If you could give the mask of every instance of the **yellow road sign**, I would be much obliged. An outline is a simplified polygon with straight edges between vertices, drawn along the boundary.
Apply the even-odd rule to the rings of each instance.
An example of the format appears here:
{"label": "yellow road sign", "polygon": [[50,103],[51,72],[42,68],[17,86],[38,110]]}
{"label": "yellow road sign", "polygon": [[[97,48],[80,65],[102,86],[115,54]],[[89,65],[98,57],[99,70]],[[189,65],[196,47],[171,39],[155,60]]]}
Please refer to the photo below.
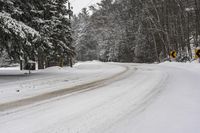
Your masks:
{"label": "yellow road sign", "polygon": [[195,49],[195,56],[196,60],[198,58],[200,58],[200,49]]}
{"label": "yellow road sign", "polygon": [[175,58],[177,57],[177,55],[176,51],[171,51],[170,53],[170,57]]}

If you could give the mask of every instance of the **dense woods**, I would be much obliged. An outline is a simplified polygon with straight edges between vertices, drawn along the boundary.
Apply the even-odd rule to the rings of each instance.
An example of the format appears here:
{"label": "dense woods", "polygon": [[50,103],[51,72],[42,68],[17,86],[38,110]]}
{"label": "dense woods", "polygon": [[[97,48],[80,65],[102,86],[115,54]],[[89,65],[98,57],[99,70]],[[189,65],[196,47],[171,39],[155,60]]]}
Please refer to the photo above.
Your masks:
{"label": "dense woods", "polygon": [[75,57],[78,61],[97,60],[103,61],[128,62],[150,63],[168,60],[170,51],[178,52],[177,61],[185,61],[192,60],[194,56],[194,49],[200,45],[200,2],[197,0],[103,0],[97,5],[82,9],[81,13],[72,17],[72,20],[70,20],[72,13],[70,7],[67,7],[69,0],[0,0],[0,62],[5,63],[7,59],[16,62],[20,62],[25,64],[30,61],[35,61],[39,63],[39,68],[44,68],[45,66],[60,65],[71,65]]}
{"label": "dense woods", "polygon": [[72,11],[66,8],[66,4],[69,0],[0,0],[0,53],[4,55],[7,54],[10,59],[16,62],[22,61],[26,64],[30,61],[38,61],[40,69],[45,67],[43,66],[59,65],[60,62],[70,65],[73,58],[75,54],[74,49],[72,45],[71,30],[71,25],[69,17]]}
{"label": "dense woods", "polygon": [[190,60],[193,58],[193,54],[194,48],[200,46],[200,2],[197,0],[114,0],[103,0],[95,6],[92,6],[88,9],[84,8],[81,13],[73,17],[73,25],[72,25],[74,32],[74,44],[77,54],[77,59],[82,61],[95,59],[103,61],[133,62],[158,62],[168,59],[170,51],[175,50],[178,54],[177,60],[181,61]]}

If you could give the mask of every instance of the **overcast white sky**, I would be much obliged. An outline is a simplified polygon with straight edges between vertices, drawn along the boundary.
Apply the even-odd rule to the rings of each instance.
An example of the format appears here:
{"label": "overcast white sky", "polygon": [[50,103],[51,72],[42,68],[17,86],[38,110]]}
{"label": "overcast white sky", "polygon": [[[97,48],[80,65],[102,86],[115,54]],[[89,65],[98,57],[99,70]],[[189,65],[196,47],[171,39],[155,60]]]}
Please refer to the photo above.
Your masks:
{"label": "overcast white sky", "polygon": [[72,5],[74,14],[78,14],[81,10],[82,8],[87,7],[91,5],[96,4],[96,3],[102,1],[100,0],[70,0],[70,1]]}

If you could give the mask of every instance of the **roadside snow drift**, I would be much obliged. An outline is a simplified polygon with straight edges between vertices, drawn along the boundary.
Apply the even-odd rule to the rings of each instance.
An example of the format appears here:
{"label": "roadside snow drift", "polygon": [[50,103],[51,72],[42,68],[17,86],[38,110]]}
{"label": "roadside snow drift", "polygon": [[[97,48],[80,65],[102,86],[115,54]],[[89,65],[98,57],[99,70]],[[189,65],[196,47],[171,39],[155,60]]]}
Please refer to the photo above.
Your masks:
{"label": "roadside snow drift", "polygon": [[125,68],[123,67],[109,64],[105,64],[97,61],[91,61],[93,62],[78,63],[72,68],[66,67],[62,68],[58,67],[54,67],[48,68],[44,70],[34,71],[29,76],[28,71],[20,71],[19,68],[0,68],[0,104],[13,101],[35,96],[49,92],[72,87],[75,86],[99,80],[110,77],[125,70]]}

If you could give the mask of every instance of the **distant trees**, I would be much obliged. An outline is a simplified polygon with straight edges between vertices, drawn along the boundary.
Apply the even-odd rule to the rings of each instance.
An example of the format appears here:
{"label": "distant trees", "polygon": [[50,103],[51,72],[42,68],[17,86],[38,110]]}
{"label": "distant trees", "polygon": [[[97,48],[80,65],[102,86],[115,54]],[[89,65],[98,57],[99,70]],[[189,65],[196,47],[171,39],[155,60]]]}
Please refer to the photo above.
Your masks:
{"label": "distant trees", "polygon": [[72,65],[72,61],[75,55],[74,47],[72,45],[71,28],[71,24],[69,18],[70,13],[71,15],[71,10],[66,8],[65,5],[68,1],[68,0],[15,0],[1,0],[0,3],[0,45],[0,51],[6,50],[9,56],[14,60],[24,60],[26,63],[29,60],[38,61],[40,68],[43,68],[45,63],[48,66],[57,65],[61,62],[66,63],[64,64]]}
{"label": "distant trees", "polygon": [[74,39],[76,40],[74,45],[76,48],[77,55],[77,59],[82,61],[91,60],[97,59],[97,45],[98,45],[96,40],[95,39],[94,32],[91,26],[89,13],[87,9],[85,8],[83,8],[81,13],[80,13],[78,17],[74,16],[73,23],[72,28],[73,26],[74,34]]}
{"label": "distant trees", "polygon": [[[90,53],[88,48],[88,55],[82,55],[82,58],[86,58],[90,56],[95,57],[100,60],[107,61],[134,62],[159,62],[163,60],[168,57],[171,50],[176,50],[179,54],[179,56],[187,56],[192,58],[193,43],[195,47],[200,45],[200,18],[199,20],[200,12],[200,2],[197,0],[128,0],[103,0],[97,4],[97,7],[90,7],[90,12],[91,10],[93,15],[87,16],[87,25],[83,25],[89,29],[93,32],[88,33],[88,31],[84,30],[77,30],[77,24],[82,22],[78,20],[80,20],[80,15],[76,18],[76,22],[73,27],[75,31],[75,35],[80,33],[86,36],[92,33],[92,43],[90,37],[86,41],[87,43],[94,46],[96,53]],[[76,46],[79,47],[80,46],[86,49],[89,47],[83,43],[78,41],[75,39]],[[77,52],[81,53],[78,48]]]}
{"label": "distant trees", "polygon": [[197,47],[199,45],[199,41],[198,37],[200,34],[198,33],[199,27],[199,20],[195,19],[195,17],[200,16],[195,12],[199,11],[199,7],[194,3],[199,4],[200,3],[195,0],[182,0],[184,1],[176,0],[166,0],[162,1],[156,0],[152,0],[143,5],[148,9],[147,11],[149,15],[150,16],[151,16],[150,22],[152,26],[152,31],[154,34],[154,38],[161,44],[162,52],[165,56],[167,56],[171,50],[175,50],[179,52],[179,56],[184,56],[186,55],[192,58],[192,53],[191,42],[192,40]]}

